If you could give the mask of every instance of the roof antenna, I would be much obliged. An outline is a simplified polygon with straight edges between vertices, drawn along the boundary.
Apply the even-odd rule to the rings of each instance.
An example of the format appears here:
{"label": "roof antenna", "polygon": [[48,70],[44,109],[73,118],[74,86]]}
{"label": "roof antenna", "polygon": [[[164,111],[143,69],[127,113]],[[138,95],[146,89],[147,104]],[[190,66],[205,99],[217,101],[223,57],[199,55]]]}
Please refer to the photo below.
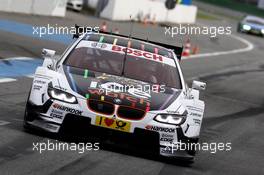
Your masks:
{"label": "roof antenna", "polygon": [[183,37],[180,37],[180,40],[182,48],[184,48],[184,44]]}
{"label": "roof antenna", "polygon": [[[130,43],[131,41],[132,34],[133,30],[133,26],[134,26],[132,19],[132,15],[130,15],[131,26],[130,27],[130,33],[128,39],[128,43]],[[128,47],[129,47],[127,43],[127,46],[125,52],[123,64],[122,73],[121,75],[124,75],[125,69],[125,65],[127,57],[127,55]]]}
{"label": "roof antenna", "polygon": [[133,27],[134,29],[134,24],[132,20],[132,15],[130,15],[130,20],[131,24],[130,28],[129,39],[132,37]]}
{"label": "roof antenna", "polygon": [[147,30],[147,34],[146,41],[149,42],[149,30]]}

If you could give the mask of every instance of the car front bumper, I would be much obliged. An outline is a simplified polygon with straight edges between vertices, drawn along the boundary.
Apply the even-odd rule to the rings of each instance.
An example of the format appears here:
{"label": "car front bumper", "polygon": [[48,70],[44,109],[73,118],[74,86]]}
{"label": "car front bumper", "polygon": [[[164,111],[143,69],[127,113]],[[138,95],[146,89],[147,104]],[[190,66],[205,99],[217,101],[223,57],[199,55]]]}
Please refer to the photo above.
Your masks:
{"label": "car front bumper", "polygon": [[28,113],[31,117],[25,120],[25,123],[32,128],[42,130],[53,133],[59,133],[74,135],[79,135],[85,137],[90,136],[94,136],[99,139],[103,141],[108,140],[138,148],[138,149],[147,150],[147,152],[156,153],[161,156],[189,160],[193,160],[194,154],[189,150],[175,149],[175,141],[180,141],[183,143],[195,142],[198,140],[191,138],[185,137],[181,127],[175,128],[175,133],[172,133],[178,138],[168,141],[161,141],[162,136],[159,132],[151,130],[140,128],[135,128],[133,133],[122,132],[114,130],[93,125],[91,122],[91,118],[72,114],[68,114],[64,117],[63,122],[59,123],[50,120],[48,116],[44,115],[52,105],[54,101],[49,100],[42,106],[37,106],[31,103],[28,104],[27,109]]}

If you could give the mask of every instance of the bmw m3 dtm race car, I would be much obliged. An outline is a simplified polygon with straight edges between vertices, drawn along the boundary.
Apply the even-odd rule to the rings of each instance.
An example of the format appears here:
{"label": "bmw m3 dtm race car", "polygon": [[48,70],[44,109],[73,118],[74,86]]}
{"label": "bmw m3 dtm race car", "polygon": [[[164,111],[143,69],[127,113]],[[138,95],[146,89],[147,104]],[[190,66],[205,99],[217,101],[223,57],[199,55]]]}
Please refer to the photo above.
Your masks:
{"label": "bmw m3 dtm race car", "polygon": [[73,130],[82,129],[82,133],[89,133],[87,128],[92,127],[104,134],[110,131],[126,137],[141,135],[139,142],[150,139],[159,146],[157,150],[159,155],[172,158],[185,158],[191,161],[196,153],[194,149],[179,150],[174,148],[179,142],[188,144],[198,142],[205,107],[204,102],[199,99],[199,90],[205,90],[206,83],[194,81],[191,89],[186,85],[179,63],[181,56],[182,48],[121,35],[117,34],[88,32],[84,34],[75,36],[77,38],[58,59],[54,50],[43,49],[42,54],[44,58],[43,65],[37,68],[26,106],[24,120],[24,127],[28,129],[39,129],[56,134],[67,128]]}

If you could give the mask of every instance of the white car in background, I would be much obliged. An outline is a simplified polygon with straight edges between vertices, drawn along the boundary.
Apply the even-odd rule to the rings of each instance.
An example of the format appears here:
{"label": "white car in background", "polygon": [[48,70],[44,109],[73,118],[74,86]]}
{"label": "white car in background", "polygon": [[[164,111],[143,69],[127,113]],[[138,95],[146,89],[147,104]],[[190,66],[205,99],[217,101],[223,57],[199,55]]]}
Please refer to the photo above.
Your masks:
{"label": "white car in background", "polygon": [[67,4],[67,8],[70,9],[74,10],[75,11],[81,11],[83,8],[83,4],[84,4],[83,0],[68,0]]}
{"label": "white car in background", "polygon": [[238,28],[238,32],[243,33],[249,33],[262,36],[264,37],[264,19],[259,17],[253,16],[246,16],[240,23],[239,21]]}

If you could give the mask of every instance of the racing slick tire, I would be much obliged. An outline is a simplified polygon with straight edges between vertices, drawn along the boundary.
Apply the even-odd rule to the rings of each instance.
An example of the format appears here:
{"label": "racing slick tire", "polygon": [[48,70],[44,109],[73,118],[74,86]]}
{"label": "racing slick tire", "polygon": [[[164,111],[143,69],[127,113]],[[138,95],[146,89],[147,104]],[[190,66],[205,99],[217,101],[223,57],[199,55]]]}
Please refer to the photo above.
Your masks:
{"label": "racing slick tire", "polygon": [[27,102],[24,114],[24,117],[23,126],[26,131],[32,130],[31,129],[29,125],[26,121],[28,120],[29,116],[28,117],[28,112],[27,105],[28,107],[28,102]]}
{"label": "racing slick tire", "polygon": [[29,104],[29,100],[31,92],[31,90],[28,95],[28,97],[26,103],[24,114],[23,126],[25,130],[25,131],[29,131],[32,130],[32,126],[31,128],[30,125],[26,122],[32,120],[33,119],[28,112]]}

